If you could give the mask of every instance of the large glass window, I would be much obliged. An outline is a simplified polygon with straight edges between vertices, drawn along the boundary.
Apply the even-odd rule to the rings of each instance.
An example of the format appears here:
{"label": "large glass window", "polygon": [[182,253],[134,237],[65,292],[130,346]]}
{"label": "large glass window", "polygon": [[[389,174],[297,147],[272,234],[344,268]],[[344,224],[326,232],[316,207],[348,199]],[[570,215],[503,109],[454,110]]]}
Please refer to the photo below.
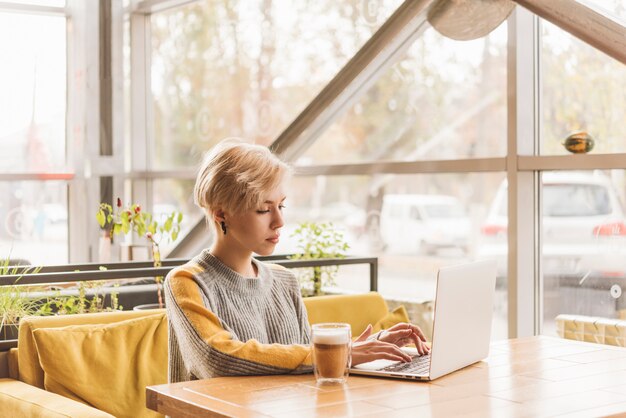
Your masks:
{"label": "large glass window", "polygon": [[[0,190],[3,198],[0,202],[0,259],[10,258],[21,263],[46,264],[61,264],[68,261],[68,222],[67,183],[60,181],[45,181],[45,173],[63,170],[66,166],[66,27],[66,16],[22,13],[14,9],[10,12],[0,12],[0,54],[3,63],[0,67],[0,143],[2,147],[0,154],[0,174],[8,174],[7,181],[0,182]],[[20,173],[42,173],[42,180],[20,181]],[[63,6],[65,1],[47,2],[46,6]],[[44,5],[40,2],[12,2]]]}
{"label": "large glass window", "polygon": [[626,284],[626,214],[624,206],[624,195],[626,191],[625,170],[604,170],[570,172],[542,172],[543,195],[542,226],[542,257],[541,261],[544,277],[544,333],[556,334],[555,317],[560,314],[581,315],[612,318],[621,317],[626,318],[626,305],[622,290]]}
{"label": "large glass window", "polygon": [[0,54],[3,64],[0,68],[0,142],[2,149],[0,156],[0,172],[22,172],[26,171],[43,172],[57,170],[65,167],[66,95],[66,21],[65,16],[30,15],[12,12],[8,13],[0,12]]}
{"label": "large glass window", "polygon": [[337,121],[317,140],[299,161],[304,164],[321,164],[387,160],[408,160],[449,159],[501,156],[506,153],[506,63],[507,27],[505,22],[486,37],[471,41],[453,41],[430,28],[410,47],[405,55],[383,75],[345,115]]}
{"label": "large glass window", "polygon": [[626,4],[621,0],[582,0],[584,4],[592,8],[606,16],[614,20],[619,21],[623,23],[626,22]]}
{"label": "large glass window", "polygon": [[174,211],[183,212],[183,217],[180,234],[176,242],[169,242],[163,241],[160,245],[162,250],[165,254],[187,234],[192,227],[204,217],[203,212],[193,203],[193,192],[194,180],[153,180],[153,208],[152,213],[156,220],[163,223],[163,219]]}
{"label": "large glass window", "polygon": [[54,265],[66,263],[68,259],[68,229],[67,188],[65,182],[50,181],[46,182],[28,181],[20,182],[0,182],[0,192],[3,198],[0,204],[0,259],[8,258],[27,261],[35,265]]}
{"label": "large glass window", "polygon": [[[498,203],[496,192],[504,177],[502,173],[483,174],[464,173],[460,174],[388,175],[383,180],[377,176],[335,176],[295,177],[288,189],[285,213],[286,221],[276,253],[293,253],[297,248],[297,241],[293,235],[298,223],[304,221],[330,221],[343,232],[350,247],[349,254],[379,257],[379,291],[391,302],[403,302],[413,314],[413,319],[424,325],[425,306],[434,299],[437,271],[439,267],[454,264],[478,257],[495,259],[500,263],[493,339],[507,338],[506,256],[506,237],[485,234],[489,222],[499,221],[488,216],[492,207]],[[367,291],[370,278],[363,269],[341,268],[336,286],[345,291]]]}
{"label": "large glass window", "polygon": [[279,134],[367,40],[401,2],[396,0],[376,2],[351,2],[319,1],[313,2],[205,1],[151,15],[151,72],[154,103],[155,168],[189,167],[190,161],[198,161],[200,153],[225,137],[236,136],[267,145]]}
{"label": "large glass window", "polygon": [[[584,130],[594,139],[593,153],[603,153],[626,152],[626,126],[624,122],[626,113],[626,66],[599,51],[548,22],[542,21],[542,37],[541,60],[542,75],[541,130],[541,153],[548,155],[569,154],[563,145],[567,135]],[[616,0],[602,3],[624,13],[624,3]]]}

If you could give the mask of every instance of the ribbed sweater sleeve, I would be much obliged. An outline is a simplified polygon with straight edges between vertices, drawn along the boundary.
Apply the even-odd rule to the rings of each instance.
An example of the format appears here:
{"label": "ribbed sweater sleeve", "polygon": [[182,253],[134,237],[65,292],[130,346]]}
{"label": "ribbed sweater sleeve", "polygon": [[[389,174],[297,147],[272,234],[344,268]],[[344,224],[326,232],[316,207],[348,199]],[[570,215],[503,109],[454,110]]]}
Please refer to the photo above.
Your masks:
{"label": "ribbed sweater sleeve", "polygon": [[309,345],[309,326],[304,305],[299,295],[298,283],[292,273],[281,267],[271,267],[255,260],[259,273],[258,278],[245,278],[230,270],[206,251],[198,257],[187,264],[172,271],[165,281],[165,295],[170,328],[169,355],[169,377],[171,382],[220,376],[302,373],[311,371],[311,350]]}

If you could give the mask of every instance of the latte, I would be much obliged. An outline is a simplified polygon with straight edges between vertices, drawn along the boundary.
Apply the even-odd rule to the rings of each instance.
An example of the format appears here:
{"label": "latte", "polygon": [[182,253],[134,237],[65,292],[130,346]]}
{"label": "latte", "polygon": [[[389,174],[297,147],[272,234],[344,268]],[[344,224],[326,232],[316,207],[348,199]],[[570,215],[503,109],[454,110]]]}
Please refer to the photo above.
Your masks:
{"label": "latte", "polygon": [[[313,326],[313,355],[314,371],[318,381],[327,382],[335,382],[340,383],[345,381],[350,364],[350,329],[348,324],[317,324]],[[319,325],[327,325],[323,328]]]}

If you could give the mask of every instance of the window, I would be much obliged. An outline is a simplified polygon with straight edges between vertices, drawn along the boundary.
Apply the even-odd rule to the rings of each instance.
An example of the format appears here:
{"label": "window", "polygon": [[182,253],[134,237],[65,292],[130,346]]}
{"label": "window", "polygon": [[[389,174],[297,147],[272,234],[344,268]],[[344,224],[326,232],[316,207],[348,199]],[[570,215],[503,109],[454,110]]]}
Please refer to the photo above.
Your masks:
{"label": "window", "polygon": [[63,182],[53,181],[44,182],[28,181],[0,182],[0,191],[3,197],[0,208],[0,259],[8,258],[26,260],[35,265],[57,265],[68,261],[68,229],[67,188]]}
{"label": "window", "polygon": [[352,56],[400,2],[394,1],[375,2],[378,7],[364,6],[373,2],[358,2],[356,6],[332,1],[267,3],[258,1],[214,2],[206,1],[153,14],[151,18],[152,95],[154,99],[155,168],[188,167],[190,161],[199,161],[200,154],[223,138],[235,136],[268,146]]}
{"label": "window", "polygon": [[[560,314],[567,314],[614,318],[626,317],[626,308],[622,291],[626,283],[626,258],[624,253],[626,232],[624,202],[626,187],[624,166],[589,160],[584,156],[578,160],[579,171],[541,171],[542,192],[541,233],[542,306],[543,310],[542,333],[556,335],[555,318]],[[626,98],[623,87],[626,83],[626,66],[577,39],[552,24],[541,22],[542,43],[541,52],[542,79],[540,125],[540,152],[544,155],[564,155],[568,153],[562,145],[564,139],[572,132],[584,131],[590,134],[596,144],[590,154],[613,154],[626,152],[624,118],[626,111]],[[626,7],[621,0],[601,1],[585,1],[610,18],[619,21],[626,15]]]}
{"label": "window", "polygon": [[179,211],[183,213],[183,220],[181,224],[181,230],[178,239],[175,243],[164,242],[160,245],[163,252],[167,254],[169,250],[183,238],[196,223],[204,218],[204,213],[193,203],[193,192],[194,180],[176,180],[172,179],[164,180],[153,180],[152,188],[154,197],[152,213],[156,220],[161,220],[174,211]]}
{"label": "window", "polygon": [[411,46],[403,58],[393,66],[365,93],[363,97],[326,131],[300,159],[301,164],[332,164],[390,160],[406,160],[453,159],[500,156],[506,154],[506,64],[507,24],[504,23],[485,38],[461,42],[446,38],[430,28]]}
{"label": "window", "polygon": [[[288,188],[283,231],[275,253],[280,254],[291,253],[298,248],[292,233],[300,221],[330,221],[343,233],[350,247],[349,254],[375,256],[379,259],[379,290],[387,298],[416,306],[425,301],[432,301],[435,295],[436,272],[439,267],[458,263],[475,258],[492,258],[498,261],[498,281],[493,339],[507,338],[506,238],[498,245],[482,234],[496,190],[504,177],[503,173],[461,173],[457,174],[432,174],[390,175],[383,185],[376,176],[333,176],[295,177]],[[339,270],[338,287],[353,291],[367,291],[369,283],[367,272],[343,267]],[[422,218],[412,217],[417,210]],[[373,193],[374,185],[378,185],[377,193]]]}
{"label": "window", "polygon": [[544,333],[556,334],[554,319],[558,314],[570,314],[614,318],[626,314],[626,305],[621,294],[626,282],[626,218],[623,204],[625,170],[596,171],[583,172],[543,172],[544,196],[552,196],[544,200],[542,223],[543,234],[542,261],[544,276]]}
{"label": "window", "polygon": [[52,172],[66,171],[66,98],[67,94],[66,77],[66,17],[61,13],[53,12],[37,14],[20,11],[19,5],[26,3],[53,7],[64,6],[65,1],[47,2],[14,2],[4,10],[0,9],[0,54],[3,60],[0,72],[0,142],[2,149],[0,156],[0,175],[6,176],[0,185],[3,198],[0,204],[0,258],[18,259],[38,265],[47,264],[60,264],[68,260],[68,219],[67,184],[62,181],[46,180]]}
{"label": "window", "polygon": [[[541,59],[542,73],[541,154],[548,155],[569,154],[563,145],[565,138],[572,133],[582,131],[589,133],[595,142],[593,153],[603,153],[626,152],[626,125],[623,120],[626,113],[626,95],[622,86],[626,85],[626,66],[572,36],[550,23],[542,22],[542,36]],[[624,11],[624,6],[619,7]]]}
{"label": "window", "polygon": [[0,12],[0,55],[6,65],[0,66],[0,89],[2,96],[0,103],[0,142],[4,150],[0,155],[1,172],[47,172],[65,168],[66,72],[66,20],[64,16],[31,15],[13,12]]}

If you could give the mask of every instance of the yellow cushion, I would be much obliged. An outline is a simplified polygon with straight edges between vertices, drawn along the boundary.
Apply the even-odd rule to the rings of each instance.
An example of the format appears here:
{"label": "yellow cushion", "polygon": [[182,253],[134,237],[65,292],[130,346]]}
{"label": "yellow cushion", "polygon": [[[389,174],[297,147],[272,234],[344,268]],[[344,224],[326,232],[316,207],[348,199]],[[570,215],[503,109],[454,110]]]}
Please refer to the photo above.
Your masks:
{"label": "yellow cushion", "polygon": [[46,391],[16,380],[3,378],[5,379],[0,379],[0,417],[29,417],[64,418],[68,417],[85,418],[113,418],[112,415],[83,404]]}
{"label": "yellow cushion", "polygon": [[349,323],[351,326],[353,338],[362,333],[369,324],[375,324],[388,313],[388,307],[383,297],[378,292],[370,292],[365,294],[351,295],[339,295],[321,296],[304,298],[304,303],[306,307],[309,321],[310,324],[326,322],[340,322]]}
{"label": "yellow cushion", "polygon": [[33,333],[41,365],[44,371],[44,385],[46,390],[87,404],[118,417],[150,417],[159,415],[145,407],[145,387],[151,385],[167,383],[167,319],[163,312],[152,315],[109,324],[94,324],[71,326],[60,328],[38,328]]}
{"label": "yellow cushion", "polygon": [[95,324],[106,324],[153,314],[156,312],[166,312],[162,309],[160,310],[132,311],[124,311],[70,315],[48,316],[41,317],[35,316],[22,318],[20,322],[18,338],[18,346],[19,354],[18,358],[19,374],[19,379],[24,382],[42,389],[44,388],[44,374],[39,362],[39,357],[37,352],[33,335],[33,331],[39,328],[51,328],[64,327],[70,325]]}
{"label": "yellow cushion", "polygon": [[410,322],[408,314],[404,306],[401,305],[396,308],[378,321],[373,326],[373,332],[376,332],[387,329],[399,323],[404,322]]}

